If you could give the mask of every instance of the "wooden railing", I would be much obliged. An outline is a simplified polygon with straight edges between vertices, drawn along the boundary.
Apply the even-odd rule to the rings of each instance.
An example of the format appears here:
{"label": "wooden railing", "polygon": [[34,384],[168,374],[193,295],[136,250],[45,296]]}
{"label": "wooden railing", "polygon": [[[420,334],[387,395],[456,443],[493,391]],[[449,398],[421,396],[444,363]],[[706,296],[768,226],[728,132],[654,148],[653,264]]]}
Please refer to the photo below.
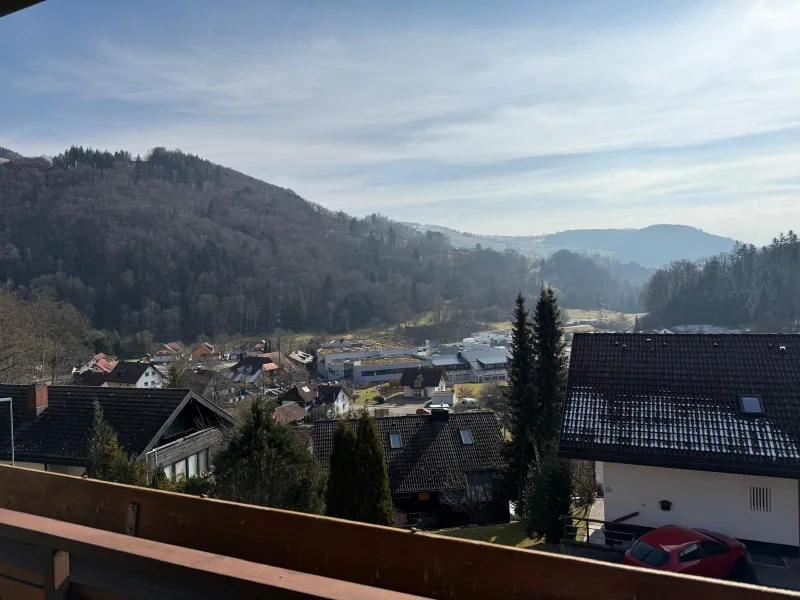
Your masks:
{"label": "wooden railing", "polygon": [[[254,584],[240,569],[270,566],[301,579],[300,574],[315,575],[327,581],[368,586],[376,593],[381,590],[441,599],[516,598],[576,599],[581,598],[626,599],[702,598],[706,600],[759,600],[800,597],[795,594],[745,585],[681,576],[546,553],[481,543],[253,506],[248,506],[4,466],[0,466],[0,508],[5,508],[0,535],[24,542],[39,525],[12,511],[17,511],[84,527],[49,532],[56,537],[34,538],[35,543],[52,551],[88,553],[93,560],[101,560],[106,553],[119,565],[134,557],[138,568],[168,574],[172,564],[177,574],[196,571],[212,578],[208,570],[230,579],[234,598],[240,589],[251,590],[275,584],[276,571],[264,572]],[[116,534],[91,547],[83,536],[93,529],[104,530],[91,535]],[[207,562],[179,563],[177,558],[198,559],[190,550],[199,551]],[[334,597],[301,592],[297,597]],[[174,545],[182,548],[173,561]],[[29,532],[23,535],[14,526]]]}

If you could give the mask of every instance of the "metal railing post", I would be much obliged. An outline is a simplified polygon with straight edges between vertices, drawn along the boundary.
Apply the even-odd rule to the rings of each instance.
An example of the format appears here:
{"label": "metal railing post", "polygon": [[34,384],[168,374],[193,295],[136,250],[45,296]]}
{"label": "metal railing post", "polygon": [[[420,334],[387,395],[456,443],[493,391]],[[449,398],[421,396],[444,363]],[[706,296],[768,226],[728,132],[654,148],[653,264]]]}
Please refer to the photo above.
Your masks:
{"label": "metal railing post", "polygon": [[0,398],[0,403],[8,402],[9,406],[10,430],[11,456],[11,465],[15,467],[15,454],[14,431],[13,406],[13,399],[9,397],[7,398]]}

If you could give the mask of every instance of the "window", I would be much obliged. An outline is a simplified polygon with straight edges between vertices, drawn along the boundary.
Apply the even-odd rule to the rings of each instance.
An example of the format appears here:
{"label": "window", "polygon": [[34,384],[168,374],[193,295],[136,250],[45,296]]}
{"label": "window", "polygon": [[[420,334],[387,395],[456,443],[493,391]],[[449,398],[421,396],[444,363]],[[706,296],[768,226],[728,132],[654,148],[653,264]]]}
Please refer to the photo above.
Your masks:
{"label": "window", "polygon": [[460,432],[461,440],[464,445],[470,445],[474,443],[473,437],[470,429],[460,429],[459,432]]}
{"label": "window", "polygon": [[173,469],[172,465],[167,465],[163,467],[164,473],[168,479],[172,479]]}
{"label": "window", "polygon": [[755,395],[742,395],[740,398],[741,411],[746,414],[750,414],[755,415],[764,413],[763,406],[763,402],[761,396]]}
{"label": "window", "polygon": [[718,542],[701,542],[700,546],[703,556],[712,556],[726,554],[727,550],[725,546]]}
{"label": "window", "polygon": [[149,386],[149,382],[145,381],[143,385],[145,386],[143,387],[147,387]]}
{"label": "window", "polygon": [[413,397],[416,398],[422,398],[422,394],[423,390],[419,389],[414,389],[413,392]]}
{"label": "window", "polygon": [[198,475],[198,455],[194,454],[188,457],[188,472],[187,477],[194,477]]}
{"label": "window", "polygon": [[208,465],[209,453],[208,449],[204,449],[198,453],[198,468],[200,473],[204,473],[208,471]]}
{"label": "window", "polygon": [[390,445],[391,449],[397,449],[402,448],[402,439],[400,433],[390,433]]}
{"label": "window", "polygon": [[750,486],[750,510],[757,512],[771,512],[771,488],[763,486]]}
{"label": "window", "polygon": [[635,543],[631,550],[632,556],[645,563],[651,566],[661,566],[667,563],[669,559],[669,555],[659,548],[650,545],[640,540]]}
{"label": "window", "polygon": [[678,554],[678,562],[682,563],[685,562],[690,562],[698,560],[702,557],[702,553],[698,544],[692,544],[687,547]]}
{"label": "window", "polygon": [[174,472],[176,477],[183,475],[184,477],[186,474],[186,463],[185,459],[175,463],[174,466]]}

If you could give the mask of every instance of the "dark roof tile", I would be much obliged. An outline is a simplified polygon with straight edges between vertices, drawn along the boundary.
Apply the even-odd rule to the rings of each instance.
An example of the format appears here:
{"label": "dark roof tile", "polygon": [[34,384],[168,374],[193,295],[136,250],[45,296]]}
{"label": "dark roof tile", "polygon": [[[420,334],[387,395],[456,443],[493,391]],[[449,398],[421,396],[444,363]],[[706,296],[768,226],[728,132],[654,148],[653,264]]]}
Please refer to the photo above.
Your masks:
{"label": "dark roof tile", "polygon": [[[614,462],[786,477],[800,477],[800,336],[787,334],[578,334],[574,335],[560,442],[561,455]],[[744,414],[741,409],[742,395],[757,395],[763,399],[764,415]]]}

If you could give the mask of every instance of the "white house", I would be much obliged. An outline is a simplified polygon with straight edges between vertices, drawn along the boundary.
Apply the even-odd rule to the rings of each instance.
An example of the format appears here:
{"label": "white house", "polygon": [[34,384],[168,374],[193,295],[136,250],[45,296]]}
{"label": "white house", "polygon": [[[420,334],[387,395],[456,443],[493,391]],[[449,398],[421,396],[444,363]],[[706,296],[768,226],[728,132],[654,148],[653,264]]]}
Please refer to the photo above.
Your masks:
{"label": "white house", "polygon": [[570,458],[602,461],[605,521],[620,519],[626,524],[648,529],[671,524],[717,531],[744,540],[752,550],[762,544],[796,556],[800,547],[800,509],[798,487],[800,476],[800,337],[789,335],[724,334],[575,334],[558,454]]}
{"label": "white house", "polygon": [[105,376],[107,387],[158,388],[163,387],[165,380],[164,376],[156,369],[153,363],[139,361],[134,362],[119,362],[109,374]]}
{"label": "white house", "polygon": [[408,369],[403,372],[400,378],[400,384],[403,388],[405,398],[432,398],[435,392],[445,391],[446,381],[443,370],[432,367],[425,367],[419,366],[414,369]]}
{"label": "white house", "polygon": [[312,417],[314,420],[323,419],[330,419],[338,417],[344,414],[349,410],[350,402],[350,397],[344,388],[340,385],[326,385],[320,384],[317,389],[317,393],[312,410]]}

